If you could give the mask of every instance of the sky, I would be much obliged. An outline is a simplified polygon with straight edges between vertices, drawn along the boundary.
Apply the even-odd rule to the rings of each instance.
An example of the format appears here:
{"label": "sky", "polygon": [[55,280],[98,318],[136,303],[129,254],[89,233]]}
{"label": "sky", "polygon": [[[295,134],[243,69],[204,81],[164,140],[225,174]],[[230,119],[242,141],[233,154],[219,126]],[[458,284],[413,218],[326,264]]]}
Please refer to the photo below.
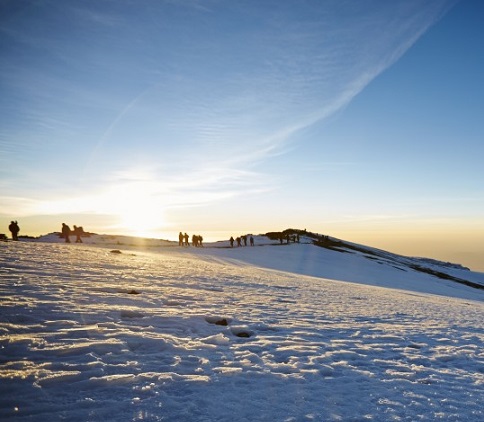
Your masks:
{"label": "sky", "polygon": [[484,57],[484,3],[477,1],[455,0],[272,1],[166,0],[18,1],[0,0],[0,225],[6,233],[9,221],[18,220],[22,234],[38,235],[60,230],[62,221],[97,233],[117,233],[176,239],[179,231],[203,234],[206,240],[216,240],[247,233],[262,233],[292,227],[327,234],[400,253],[454,261],[484,272],[484,172],[483,167]]}

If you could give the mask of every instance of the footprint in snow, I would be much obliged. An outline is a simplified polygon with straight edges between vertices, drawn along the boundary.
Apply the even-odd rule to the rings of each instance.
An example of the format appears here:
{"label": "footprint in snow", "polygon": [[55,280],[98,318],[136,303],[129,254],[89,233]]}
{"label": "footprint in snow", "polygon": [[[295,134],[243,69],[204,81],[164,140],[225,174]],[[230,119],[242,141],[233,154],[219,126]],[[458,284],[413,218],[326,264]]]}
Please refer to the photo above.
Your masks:
{"label": "footprint in snow", "polygon": [[237,327],[230,327],[230,332],[231,330],[232,334],[240,338],[248,338],[252,337],[255,333],[247,327],[245,326],[239,326]]}
{"label": "footprint in snow", "polygon": [[[230,330],[232,333],[234,335],[241,338],[249,338],[253,336],[254,332],[250,330],[245,327],[231,327]],[[228,326],[232,321],[228,318],[221,317],[215,316],[208,316],[204,318],[208,323],[221,326]]]}
{"label": "footprint in snow", "polygon": [[229,318],[224,318],[216,316],[209,316],[205,317],[205,319],[207,323],[223,326],[228,326],[231,321]]}

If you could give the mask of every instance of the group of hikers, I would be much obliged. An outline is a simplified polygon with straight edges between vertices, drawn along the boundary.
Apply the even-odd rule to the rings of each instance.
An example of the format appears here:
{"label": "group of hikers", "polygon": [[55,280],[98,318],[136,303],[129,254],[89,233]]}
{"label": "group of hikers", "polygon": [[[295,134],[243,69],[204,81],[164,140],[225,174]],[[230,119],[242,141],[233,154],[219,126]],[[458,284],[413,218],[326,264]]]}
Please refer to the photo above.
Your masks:
{"label": "group of hikers", "polygon": [[282,231],[279,237],[280,244],[283,244],[285,239],[287,242],[288,245],[291,241],[294,243],[300,243],[300,237],[299,233],[298,233],[294,235],[286,234],[285,237]]}
{"label": "group of hikers", "polygon": [[[180,232],[179,235],[179,246],[186,247],[190,246],[189,241],[189,236],[186,232],[184,233]],[[203,247],[203,237],[200,235],[194,235],[196,234],[192,235],[192,245],[195,247]]]}
{"label": "group of hikers", "polygon": [[[250,246],[254,246],[254,239],[252,235],[248,236],[249,235],[238,236],[235,240],[232,236],[229,240],[230,247],[234,247],[234,243],[239,247],[243,246],[247,246],[248,242],[250,243]],[[186,247],[190,246],[189,240],[189,236],[187,233],[179,232],[179,247]],[[203,247],[203,237],[200,235],[192,235],[192,245],[195,247]]]}
{"label": "group of hikers", "polygon": [[[255,245],[253,235],[244,235],[234,238],[232,235],[229,240],[231,248],[233,248],[235,244],[238,247],[247,246],[249,241],[250,247]],[[300,237],[299,233],[293,234],[285,233],[281,232],[277,237],[281,245],[286,241],[288,245],[290,242],[295,243],[300,243]],[[189,246],[189,237],[187,233],[179,232],[179,246]],[[194,235],[192,237],[192,245],[196,247],[203,246],[202,242],[203,240],[202,236]]]}
{"label": "group of hikers", "polygon": [[[60,237],[65,239],[65,243],[70,243],[70,235],[76,235],[75,243],[83,243],[82,237],[85,233],[83,227],[79,227],[74,225],[72,231],[66,223],[62,223],[62,227]],[[11,221],[8,227],[10,232],[11,232],[12,240],[18,241],[18,235],[20,228],[17,221]],[[4,237],[6,239],[5,235],[1,235],[3,240]]]}
{"label": "group of hikers", "polygon": [[70,228],[67,224],[63,223],[62,224],[61,235],[59,237],[64,238],[66,243],[71,243],[70,240],[70,235],[75,235],[76,237],[75,243],[83,243],[81,236],[84,235],[84,231],[82,226],[78,227],[79,226],[74,225],[72,231]]}
{"label": "group of hikers", "polygon": [[[59,237],[65,239],[65,243],[71,243],[70,238],[71,234],[76,236],[75,243],[83,243],[82,237],[89,236],[89,233],[84,232],[83,227],[74,225],[72,231],[67,224],[62,223],[61,233],[60,233]],[[278,232],[280,233],[275,232],[271,238],[274,240],[278,239],[282,245],[285,241],[289,244],[290,242],[297,243],[301,242],[299,233],[293,234]],[[250,246],[254,246],[254,239],[252,235],[243,235],[235,238],[231,236],[229,240],[230,245],[233,249],[235,243],[237,247],[246,246],[249,241]],[[20,228],[17,221],[12,221],[8,227],[12,236],[12,240],[17,241]],[[186,233],[179,232],[179,246],[184,247],[190,246],[189,239],[189,235]],[[194,234],[191,239],[193,247],[203,247],[203,236]],[[5,234],[0,234],[0,240],[7,240]],[[328,238],[328,236],[322,236],[323,240]]]}
{"label": "group of hikers", "polygon": [[[59,237],[65,239],[65,243],[71,243],[70,236],[75,235],[76,237],[75,243],[83,243],[82,236],[86,235],[82,226],[78,226],[74,225],[72,230],[66,223],[62,223],[61,233],[60,233]],[[252,235],[248,238],[248,235],[238,236],[235,240],[232,236],[230,239],[230,246],[233,247],[235,242],[238,247],[247,245],[249,239],[250,246],[254,246],[254,239]],[[18,240],[18,235],[20,228],[17,221],[11,221],[9,228],[12,235],[12,239],[16,241]],[[189,239],[189,235],[186,233],[179,232],[179,246],[184,247],[190,246]],[[192,237],[192,245],[195,247],[203,247],[203,236],[194,234]],[[6,239],[6,236],[2,235]]]}
{"label": "group of hikers", "polygon": [[[245,235],[235,238],[231,237],[229,241],[230,241],[230,246],[234,248],[234,243],[236,243],[237,247],[246,246],[249,240],[250,246],[254,246],[254,239],[252,235],[248,236],[249,235]],[[189,236],[187,233],[179,232],[179,247],[186,247],[190,246],[189,240]],[[203,237],[200,235],[195,235],[195,233],[192,237],[192,245],[195,247],[203,247]]]}
{"label": "group of hikers", "polygon": [[[245,246],[247,246],[247,242],[248,238],[247,235],[245,235],[243,236],[238,237],[234,240],[235,239],[231,236],[232,237],[228,240],[230,241],[230,246],[233,247],[234,247],[234,242],[236,242],[237,246],[238,247],[242,246],[242,242],[244,245]],[[251,234],[249,238],[250,246],[254,246],[254,239],[252,235]]]}

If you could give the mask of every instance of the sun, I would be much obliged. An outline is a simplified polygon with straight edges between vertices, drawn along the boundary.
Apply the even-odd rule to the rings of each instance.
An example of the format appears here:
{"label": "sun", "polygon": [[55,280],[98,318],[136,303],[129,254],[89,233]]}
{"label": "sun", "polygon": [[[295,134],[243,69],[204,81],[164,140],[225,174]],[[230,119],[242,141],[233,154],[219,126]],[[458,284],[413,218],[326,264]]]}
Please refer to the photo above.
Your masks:
{"label": "sun", "polygon": [[119,228],[124,232],[122,233],[140,237],[155,237],[163,225],[163,219],[162,212],[158,209],[153,209],[149,200],[138,202],[138,203],[127,205],[119,214]]}
{"label": "sun", "polygon": [[156,237],[166,225],[164,214],[163,198],[158,195],[154,186],[150,183],[141,183],[131,183],[120,186],[113,187],[104,199],[106,206],[110,210],[109,214],[113,215],[116,219],[115,228],[123,234],[140,237]]}

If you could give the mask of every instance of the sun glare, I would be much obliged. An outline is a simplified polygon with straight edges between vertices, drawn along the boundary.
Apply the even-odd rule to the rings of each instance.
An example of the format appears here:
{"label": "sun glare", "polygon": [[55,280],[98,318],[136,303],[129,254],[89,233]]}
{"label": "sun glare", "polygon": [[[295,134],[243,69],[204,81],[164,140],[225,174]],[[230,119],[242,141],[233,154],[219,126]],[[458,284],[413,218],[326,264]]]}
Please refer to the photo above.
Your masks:
{"label": "sun glare", "polygon": [[133,183],[117,187],[112,189],[105,199],[109,204],[104,203],[110,209],[110,213],[118,218],[115,227],[122,234],[141,237],[157,237],[157,235],[165,225],[162,200],[156,193],[156,189],[148,182],[142,183]]}
{"label": "sun glare", "polygon": [[119,225],[120,230],[125,234],[141,237],[157,237],[156,233],[157,233],[163,224],[163,220],[161,214],[158,210],[152,210],[140,203],[128,206],[128,207],[120,212],[119,217],[120,218]]}

